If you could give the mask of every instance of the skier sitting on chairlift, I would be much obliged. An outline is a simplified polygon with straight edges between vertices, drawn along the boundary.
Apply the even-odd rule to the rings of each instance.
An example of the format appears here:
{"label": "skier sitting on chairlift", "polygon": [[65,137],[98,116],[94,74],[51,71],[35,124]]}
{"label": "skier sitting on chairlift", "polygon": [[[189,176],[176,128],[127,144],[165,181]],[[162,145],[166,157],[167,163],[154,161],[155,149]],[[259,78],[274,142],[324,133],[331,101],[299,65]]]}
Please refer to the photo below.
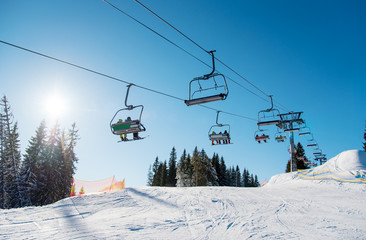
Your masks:
{"label": "skier sitting on chairlift", "polygon": [[[211,135],[215,135],[216,134],[215,131],[212,131]],[[212,140],[212,145],[214,145],[214,140]],[[216,141],[217,143],[217,140]]]}
{"label": "skier sitting on chairlift", "polygon": [[264,142],[267,143],[267,140],[265,134],[261,135],[264,137]]}
{"label": "skier sitting on chairlift", "polygon": [[[127,141],[127,134],[122,134],[120,135],[121,141]],[[119,118],[118,123],[122,123],[123,121],[124,120],[120,119]]]}
{"label": "skier sitting on chairlift", "polygon": [[230,144],[230,136],[228,132],[227,131],[226,129],[224,132],[224,135],[228,136],[226,137],[228,138],[224,140],[225,142],[225,144]]}

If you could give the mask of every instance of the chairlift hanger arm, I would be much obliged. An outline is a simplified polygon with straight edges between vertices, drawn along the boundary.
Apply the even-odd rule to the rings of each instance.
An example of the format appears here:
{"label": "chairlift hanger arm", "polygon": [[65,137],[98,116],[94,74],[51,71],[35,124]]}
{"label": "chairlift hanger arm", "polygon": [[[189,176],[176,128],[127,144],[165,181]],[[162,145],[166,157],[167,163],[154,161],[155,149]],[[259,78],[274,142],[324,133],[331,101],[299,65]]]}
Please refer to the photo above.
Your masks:
{"label": "chairlift hanger arm", "polygon": [[206,79],[210,78],[214,73],[215,71],[215,61],[214,52],[216,52],[216,50],[212,50],[208,52],[212,57],[212,69],[211,73],[204,75],[203,78]]}
{"label": "chairlift hanger arm", "polygon": [[128,86],[127,84],[127,89],[128,87],[125,99],[125,106],[130,110],[132,110],[134,108],[133,105],[127,105],[127,101],[129,93],[131,86],[133,86],[133,84],[129,84]]}

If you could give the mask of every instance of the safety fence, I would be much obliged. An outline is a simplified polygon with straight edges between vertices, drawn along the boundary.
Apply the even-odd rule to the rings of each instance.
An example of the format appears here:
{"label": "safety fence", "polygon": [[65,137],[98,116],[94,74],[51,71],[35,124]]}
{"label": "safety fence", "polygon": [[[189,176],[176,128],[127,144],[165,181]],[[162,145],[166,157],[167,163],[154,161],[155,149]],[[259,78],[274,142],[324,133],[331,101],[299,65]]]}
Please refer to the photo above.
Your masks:
{"label": "safety fence", "polygon": [[125,180],[120,181],[116,181],[115,177],[114,176],[102,180],[94,181],[87,181],[81,180],[74,178],[72,184],[71,188],[70,197],[75,196],[81,196],[86,194],[95,193],[108,192],[123,189],[125,188]]}

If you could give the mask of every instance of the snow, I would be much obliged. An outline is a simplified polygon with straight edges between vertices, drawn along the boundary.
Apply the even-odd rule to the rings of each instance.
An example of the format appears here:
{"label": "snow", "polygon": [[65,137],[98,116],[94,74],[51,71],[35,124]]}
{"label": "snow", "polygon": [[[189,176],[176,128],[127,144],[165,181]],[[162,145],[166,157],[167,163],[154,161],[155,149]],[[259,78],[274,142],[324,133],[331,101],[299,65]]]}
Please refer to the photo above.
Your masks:
{"label": "snow", "polygon": [[[31,207],[20,209],[0,210],[0,239],[365,239],[366,233],[366,186],[364,182],[359,183],[328,180],[316,180],[302,179],[299,172],[274,176],[265,187],[259,188],[211,187],[176,188],[145,187],[129,188],[111,193],[90,195],[65,199],[53,204],[41,207]],[[356,178],[360,172],[365,172],[365,153],[358,151],[347,151],[331,159],[321,167],[313,168],[313,172],[330,169],[336,174],[341,175],[347,173],[347,180],[352,174]]]}

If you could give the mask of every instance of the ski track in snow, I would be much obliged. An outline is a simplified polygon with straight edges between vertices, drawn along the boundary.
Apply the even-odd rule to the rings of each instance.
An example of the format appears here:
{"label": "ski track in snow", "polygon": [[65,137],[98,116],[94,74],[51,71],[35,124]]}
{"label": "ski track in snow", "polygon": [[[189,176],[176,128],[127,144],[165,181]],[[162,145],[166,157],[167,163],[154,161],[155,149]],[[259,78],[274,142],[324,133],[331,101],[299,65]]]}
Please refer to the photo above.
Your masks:
{"label": "ski track in snow", "polygon": [[112,193],[69,198],[44,207],[30,207],[21,209],[1,210],[0,239],[365,239],[366,233],[366,210],[365,206],[366,186],[360,184],[312,181],[299,181],[295,183],[282,184],[258,188],[205,187],[187,188],[166,188],[152,187],[130,188]]}
{"label": "ski track in snow", "polygon": [[[189,239],[304,239],[366,239],[366,185],[357,183],[343,183],[325,180],[300,180],[296,173],[276,175],[266,186],[259,188],[210,187],[174,188],[152,187],[129,188],[111,193],[97,194],[65,199],[53,204],[41,207],[29,207],[20,209],[0,210],[0,239],[164,239],[184,240]],[[337,171],[345,171],[338,166],[338,161],[349,171],[354,170],[340,155],[327,162]],[[357,156],[366,154],[354,151],[343,154],[363,168],[366,164],[366,158],[359,162]]]}

